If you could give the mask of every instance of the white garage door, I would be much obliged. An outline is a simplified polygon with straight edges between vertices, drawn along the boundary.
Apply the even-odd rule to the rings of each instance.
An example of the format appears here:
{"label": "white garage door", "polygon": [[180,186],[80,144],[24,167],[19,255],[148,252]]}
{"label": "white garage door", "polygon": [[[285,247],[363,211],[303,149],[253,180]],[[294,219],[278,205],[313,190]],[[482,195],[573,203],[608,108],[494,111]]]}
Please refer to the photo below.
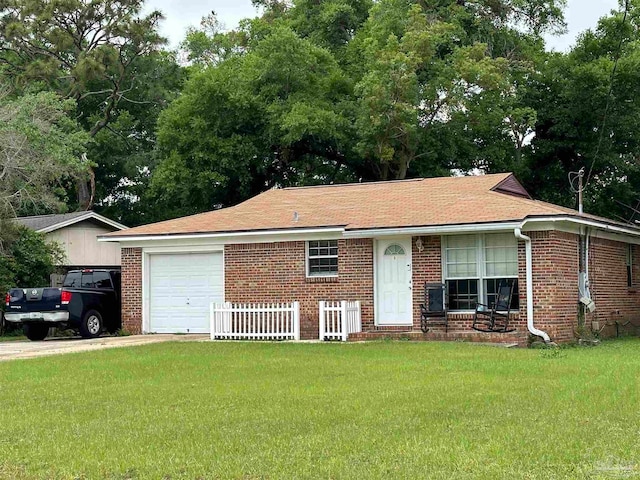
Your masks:
{"label": "white garage door", "polygon": [[210,302],[223,302],[223,260],[222,251],[213,253],[183,254],[153,254],[149,256],[149,315],[150,331],[157,333],[209,333],[209,316]]}

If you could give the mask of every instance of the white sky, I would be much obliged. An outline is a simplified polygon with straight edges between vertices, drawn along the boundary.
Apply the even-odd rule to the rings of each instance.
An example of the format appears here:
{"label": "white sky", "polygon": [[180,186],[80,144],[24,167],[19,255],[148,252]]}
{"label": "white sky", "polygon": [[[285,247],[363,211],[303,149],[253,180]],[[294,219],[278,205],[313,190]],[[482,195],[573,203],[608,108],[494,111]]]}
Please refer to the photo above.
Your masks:
{"label": "white sky", "polygon": [[[168,38],[171,47],[176,47],[184,37],[186,30],[189,26],[197,26],[201,18],[213,10],[218,14],[218,18],[224,23],[227,28],[234,28],[242,18],[257,16],[250,0],[147,0],[147,10],[157,9],[163,12],[166,18],[161,27],[162,34]],[[568,25],[569,32],[565,35],[557,37],[547,37],[547,44],[549,49],[564,51],[570,48],[578,34],[586,29],[595,27],[599,18],[618,6],[617,0],[568,0],[568,5],[565,15]]]}

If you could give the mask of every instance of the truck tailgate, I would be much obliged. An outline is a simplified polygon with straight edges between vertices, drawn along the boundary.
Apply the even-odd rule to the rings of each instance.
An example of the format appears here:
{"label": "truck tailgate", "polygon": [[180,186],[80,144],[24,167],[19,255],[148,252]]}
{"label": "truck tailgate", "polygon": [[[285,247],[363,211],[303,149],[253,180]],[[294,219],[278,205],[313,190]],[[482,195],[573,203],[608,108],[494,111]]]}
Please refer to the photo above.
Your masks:
{"label": "truck tailgate", "polygon": [[9,301],[6,308],[7,313],[26,313],[31,312],[54,311],[61,309],[61,288],[37,288],[25,289],[15,288],[9,291]]}

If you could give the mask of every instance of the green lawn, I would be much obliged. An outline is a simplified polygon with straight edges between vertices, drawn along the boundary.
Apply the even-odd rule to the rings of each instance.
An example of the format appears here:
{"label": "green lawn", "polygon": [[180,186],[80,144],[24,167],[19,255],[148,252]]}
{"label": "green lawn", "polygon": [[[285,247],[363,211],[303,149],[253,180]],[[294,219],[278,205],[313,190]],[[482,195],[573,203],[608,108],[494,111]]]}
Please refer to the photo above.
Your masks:
{"label": "green lawn", "polygon": [[458,343],[379,342],[360,344],[214,343],[172,343],[0,363],[0,478],[173,479],[390,478],[485,479],[614,478],[640,478],[640,340],[634,339],[606,343],[598,348],[547,350],[505,349]]}
{"label": "green lawn", "polygon": [[8,335],[4,336],[0,335],[0,342],[17,341],[23,341],[27,339],[24,335],[16,334],[18,335]]}

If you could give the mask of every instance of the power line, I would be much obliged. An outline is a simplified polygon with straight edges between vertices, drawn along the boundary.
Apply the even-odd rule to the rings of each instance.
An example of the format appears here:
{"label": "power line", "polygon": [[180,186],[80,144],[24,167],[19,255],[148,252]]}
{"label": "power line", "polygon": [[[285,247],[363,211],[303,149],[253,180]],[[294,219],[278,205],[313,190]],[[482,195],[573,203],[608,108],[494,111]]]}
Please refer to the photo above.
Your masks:
{"label": "power line", "polygon": [[629,8],[629,0],[626,0],[623,18],[620,28],[620,37],[615,58],[613,67],[610,78],[610,84],[603,117],[602,125],[596,150],[587,175],[584,187],[586,189],[589,183],[593,170],[594,166],[597,161],[603,138],[611,99],[613,91],[613,82],[621,53],[623,40],[624,40],[624,28],[628,14]]}

